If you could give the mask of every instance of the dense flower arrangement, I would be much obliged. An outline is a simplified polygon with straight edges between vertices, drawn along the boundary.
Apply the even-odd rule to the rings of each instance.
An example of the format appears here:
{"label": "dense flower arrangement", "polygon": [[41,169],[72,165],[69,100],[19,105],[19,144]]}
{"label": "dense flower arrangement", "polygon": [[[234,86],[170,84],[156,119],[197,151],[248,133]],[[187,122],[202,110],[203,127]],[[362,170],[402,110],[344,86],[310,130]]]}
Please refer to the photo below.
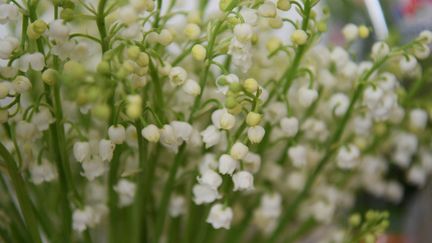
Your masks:
{"label": "dense flower arrangement", "polygon": [[[133,0],[129,1],[94,0],[1,0],[0,5],[0,23],[10,30],[0,38],[0,119],[1,127],[0,160],[1,183],[0,214],[0,242],[294,242],[308,235],[318,235],[316,242],[372,242],[388,227],[387,212],[370,211],[364,215],[349,214],[357,191],[365,190],[376,196],[397,202],[404,196],[400,182],[387,179],[387,168],[393,163],[406,172],[406,181],[422,187],[432,169],[432,156],[428,104],[414,100],[425,79],[419,61],[429,56],[432,32],[424,31],[410,43],[397,47],[377,41],[364,61],[351,54],[351,45],[371,35],[369,27],[347,24],[341,31],[346,41],[344,46],[325,46],[319,43],[327,29],[328,11],[324,6],[317,8],[319,0],[221,0],[217,11],[208,12],[208,1]],[[181,4],[198,5],[195,11],[178,10]],[[289,36],[278,37],[277,32],[286,28],[294,30]],[[400,83],[404,79],[413,81],[408,85]],[[284,18],[288,10],[294,13]]]}

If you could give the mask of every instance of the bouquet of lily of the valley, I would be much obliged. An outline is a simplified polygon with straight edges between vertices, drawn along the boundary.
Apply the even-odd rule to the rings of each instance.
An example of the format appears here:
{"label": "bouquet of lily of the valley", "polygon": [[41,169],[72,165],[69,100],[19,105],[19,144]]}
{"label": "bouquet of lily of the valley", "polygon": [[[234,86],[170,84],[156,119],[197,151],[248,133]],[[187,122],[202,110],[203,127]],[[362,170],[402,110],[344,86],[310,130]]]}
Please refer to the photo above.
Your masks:
{"label": "bouquet of lily of the valley", "polygon": [[[3,30],[0,35],[0,242],[155,242],[296,242],[307,239],[317,242],[374,242],[388,227],[388,212],[371,211],[360,214],[351,211],[358,191],[366,191],[375,196],[396,203],[403,198],[403,183],[407,182],[422,187],[432,169],[431,126],[428,122],[432,109],[430,96],[419,95],[427,81],[428,68],[421,63],[429,56],[432,33],[426,30],[409,43],[398,47],[384,41],[375,42],[365,60],[358,60],[352,45],[372,38],[373,30],[363,25],[347,24],[342,31],[344,46],[322,45],[330,12],[319,0],[223,0],[219,1],[131,0],[1,0],[0,5],[0,22]],[[395,178],[387,173],[391,166],[403,171],[402,178]]]}

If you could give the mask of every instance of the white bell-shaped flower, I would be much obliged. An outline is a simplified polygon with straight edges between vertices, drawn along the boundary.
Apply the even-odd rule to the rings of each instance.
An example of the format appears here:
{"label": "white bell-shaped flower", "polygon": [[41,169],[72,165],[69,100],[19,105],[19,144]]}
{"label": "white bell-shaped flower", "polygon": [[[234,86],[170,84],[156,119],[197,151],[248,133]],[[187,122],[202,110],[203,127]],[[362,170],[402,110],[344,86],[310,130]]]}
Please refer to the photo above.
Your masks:
{"label": "white bell-shaped flower", "polygon": [[55,168],[52,164],[45,160],[43,160],[41,164],[32,163],[29,168],[32,182],[37,185],[42,183],[45,182],[49,182],[55,180],[57,177],[57,172]]}
{"label": "white bell-shaped flower", "polygon": [[217,190],[207,185],[203,184],[195,184],[192,190],[193,191],[194,201],[197,205],[206,204],[210,203],[221,197],[221,196]]}
{"label": "white bell-shaped flower", "polygon": [[230,114],[226,109],[218,109],[212,113],[211,119],[214,126],[220,129],[223,129],[228,130],[232,129],[235,125],[236,120],[234,115]]}
{"label": "white bell-shaped flower", "polygon": [[13,3],[4,3],[3,1],[1,2],[0,3],[0,24],[5,24],[11,21],[15,21],[19,18],[20,14],[18,7]]}
{"label": "white bell-shaped flower", "polygon": [[351,169],[356,166],[357,163],[360,155],[360,152],[356,145],[350,144],[351,145],[341,147],[337,155],[337,164],[339,168],[344,169]]}
{"label": "white bell-shaped flower", "polygon": [[106,172],[106,165],[101,159],[96,156],[95,156],[90,160],[84,161],[81,165],[84,171],[80,174],[85,177],[90,181],[92,181],[96,178],[102,175]]}
{"label": "white bell-shaped flower", "polygon": [[116,144],[122,144],[126,139],[126,132],[125,128],[121,125],[113,125],[109,127],[108,131],[108,135],[111,141]]}
{"label": "white bell-shaped flower", "polygon": [[45,59],[42,53],[37,52],[29,54],[28,52],[19,58],[19,70],[25,72],[26,72],[30,69],[37,71],[41,71],[44,68],[45,64]]}
{"label": "white bell-shaped flower", "polygon": [[118,193],[119,199],[119,205],[120,207],[124,207],[128,206],[132,204],[135,196],[136,188],[136,184],[126,179],[120,179],[116,185],[114,186],[114,190]]}
{"label": "white bell-shaped flower", "polygon": [[417,65],[417,60],[414,56],[410,55],[405,56],[401,58],[399,63],[400,67],[403,72],[409,72],[413,70]]}
{"label": "white bell-shaped flower", "polygon": [[17,138],[23,141],[32,141],[36,136],[36,126],[32,123],[27,122],[23,120],[22,120],[18,122],[15,128]]}
{"label": "white bell-shaped flower", "polygon": [[183,141],[180,137],[178,137],[175,130],[173,126],[169,125],[164,125],[162,129],[160,131],[160,141],[162,144],[163,145],[168,148],[172,151],[176,153],[178,150],[178,146],[180,146]]}
{"label": "white bell-shaped flower", "polygon": [[79,162],[83,162],[89,160],[90,158],[91,153],[90,152],[90,144],[87,142],[76,142],[73,147],[73,152],[75,159]]}
{"label": "white bell-shaped flower", "polygon": [[51,123],[55,122],[55,118],[52,115],[49,109],[45,107],[40,107],[38,112],[33,115],[31,122],[36,126],[39,131],[44,131],[48,129],[50,124],[53,124]]}
{"label": "white bell-shaped flower", "polygon": [[159,141],[160,137],[160,132],[158,127],[153,124],[150,124],[146,126],[146,127],[142,129],[141,134],[147,141],[155,143]]}
{"label": "white bell-shaped flower", "polygon": [[178,217],[186,212],[186,201],[185,197],[178,195],[173,195],[170,200],[169,209],[169,215],[174,218]]}
{"label": "white bell-shaped flower", "polygon": [[224,154],[219,158],[218,165],[218,170],[220,173],[225,175],[226,174],[232,175],[235,170],[238,166],[238,161],[234,159],[229,155],[228,154]]}
{"label": "white bell-shaped flower", "polygon": [[222,183],[222,177],[216,172],[212,170],[207,170],[203,172],[203,174],[199,177],[197,178],[198,182],[203,185],[207,185],[212,188],[215,189],[217,189]]}
{"label": "white bell-shaped flower", "polygon": [[103,139],[99,141],[99,157],[104,161],[111,161],[115,147],[115,145],[111,140]]}
{"label": "white bell-shaped flower", "polygon": [[428,119],[428,115],[426,111],[422,109],[414,109],[410,112],[409,117],[409,123],[411,127],[415,129],[422,130],[426,128],[427,123]]}
{"label": "white bell-shaped flower", "polygon": [[238,190],[242,191],[246,191],[253,190],[254,188],[254,180],[253,176],[250,172],[246,171],[238,171],[240,172],[236,172],[232,177],[234,185],[234,191],[238,191]]}
{"label": "white bell-shaped flower", "polygon": [[248,147],[242,143],[240,142],[236,142],[231,148],[230,153],[231,157],[236,160],[240,160],[244,158],[247,154],[249,151]]}
{"label": "white bell-shaped flower", "polygon": [[0,39],[0,47],[1,45],[0,52],[0,59],[9,59],[9,58],[14,50],[19,46],[19,40],[14,37],[8,36],[5,37]]}
{"label": "white bell-shaped flower", "polygon": [[53,21],[49,24],[49,28],[48,35],[50,39],[55,41],[58,45],[58,43],[62,43],[68,40],[70,31],[70,28],[65,24],[63,20],[58,19]]}
{"label": "white bell-shaped flower", "polygon": [[301,145],[297,145],[292,147],[291,146],[288,150],[288,153],[289,157],[291,160],[292,164],[296,167],[304,167],[307,163],[307,150],[305,146]]}
{"label": "white bell-shaped flower", "polygon": [[287,137],[291,137],[295,136],[298,132],[299,128],[299,123],[298,119],[294,117],[290,117],[290,118],[285,117],[280,120],[280,126],[283,132]]}
{"label": "white bell-shaped flower", "polygon": [[93,215],[93,210],[90,206],[86,206],[82,209],[78,209],[74,210],[72,217],[73,225],[73,229],[78,232],[80,233],[87,229],[92,223],[94,214]]}
{"label": "white bell-shaped flower", "polygon": [[309,107],[318,97],[318,93],[316,90],[307,88],[308,87],[303,87],[299,89],[298,94],[298,101],[301,106],[305,107]]}
{"label": "white bell-shaped flower", "polygon": [[20,75],[14,79],[12,83],[14,91],[18,94],[22,94],[28,91],[32,88],[32,85],[30,81],[27,77]]}
{"label": "white bell-shaped flower", "polygon": [[187,78],[187,73],[182,67],[176,66],[177,67],[172,67],[169,73],[169,77],[170,83],[174,86],[179,86],[185,83],[185,82]]}
{"label": "white bell-shaped flower", "polygon": [[243,24],[237,24],[234,28],[234,34],[237,40],[241,42],[247,42],[251,40],[253,35],[253,31],[252,26],[246,23],[241,23]]}
{"label": "white bell-shaped flower", "polygon": [[185,93],[186,93],[193,96],[197,96],[201,93],[201,89],[199,85],[195,80],[190,79],[186,81],[186,82],[182,87]]}
{"label": "white bell-shaped flower", "polygon": [[265,129],[261,126],[256,126],[248,128],[247,134],[249,139],[253,144],[260,143],[262,140],[265,134]]}
{"label": "white bell-shaped flower", "polygon": [[206,222],[210,223],[213,227],[213,228],[217,229],[221,228],[230,229],[231,222],[233,218],[233,213],[232,209],[221,204],[215,204],[211,208],[208,216]]}
{"label": "white bell-shaped flower", "polygon": [[330,108],[334,113],[335,115],[339,117],[343,115],[344,115],[348,108],[349,104],[349,99],[345,94],[341,93],[336,93],[338,94],[335,94],[330,98],[329,103]]}
{"label": "white bell-shaped flower", "polygon": [[215,126],[211,125],[210,125],[203,131],[200,134],[202,137],[203,142],[205,143],[205,147],[208,148],[209,148],[219,143],[219,142],[221,138],[221,133]]}

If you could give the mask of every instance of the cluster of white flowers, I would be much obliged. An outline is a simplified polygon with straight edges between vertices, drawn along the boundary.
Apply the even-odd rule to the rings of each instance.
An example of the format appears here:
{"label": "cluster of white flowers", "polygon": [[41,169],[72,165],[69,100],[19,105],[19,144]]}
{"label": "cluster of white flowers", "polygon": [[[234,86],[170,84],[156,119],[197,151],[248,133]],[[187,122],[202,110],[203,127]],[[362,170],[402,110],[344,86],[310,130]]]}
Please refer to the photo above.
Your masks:
{"label": "cluster of white flowers", "polygon": [[[215,228],[228,230],[217,239],[237,237],[239,241],[247,230],[253,231],[267,242],[275,242],[294,233],[291,229],[307,223],[307,233],[326,228],[339,230],[340,216],[354,205],[356,192],[362,190],[395,204],[404,199],[404,182],[423,188],[432,172],[431,107],[428,95],[420,91],[429,84],[424,59],[429,57],[432,32],[423,30],[411,43],[398,47],[385,41],[375,42],[361,61],[354,58],[352,45],[372,36],[367,26],[350,23],[343,27],[344,46],[325,45],[324,37],[327,27],[328,11],[315,0],[218,1],[218,9],[211,10],[208,5],[214,1],[197,1],[200,9],[186,11],[189,1],[134,0],[128,1],[100,0],[97,5],[92,1],[6,1],[0,1],[0,23],[13,29],[0,38],[0,172],[5,183],[0,184],[0,192],[11,192],[10,201],[20,209],[33,242],[40,243],[40,234],[49,242],[57,240],[51,231],[59,232],[66,241],[78,240],[74,234],[92,238],[106,233],[114,243],[118,235],[139,242],[160,242],[177,237],[194,237],[194,229],[204,243],[212,234],[200,233],[202,220]],[[50,232],[38,224],[71,220],[54,227]],[[401,170],[404,178],[388,177],[388,171]],[[34,212],[50,220],[40,223]],[[51,212],[41,212],[48,207],[56,207]],[[292,31],[280,37],[285,29]],[[47,183],[60,185],[43,187]],[[0,214],[4,205],[0,199]],[[180,229],[186,234],[175,234]]]}

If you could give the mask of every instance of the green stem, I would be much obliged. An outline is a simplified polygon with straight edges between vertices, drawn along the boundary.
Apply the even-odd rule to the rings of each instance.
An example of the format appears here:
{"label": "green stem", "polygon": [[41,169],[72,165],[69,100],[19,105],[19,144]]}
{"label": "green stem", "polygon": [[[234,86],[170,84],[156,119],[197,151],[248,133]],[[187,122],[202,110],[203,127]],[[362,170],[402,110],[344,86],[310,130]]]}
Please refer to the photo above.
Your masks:
{"label": "green stem", "polygon": [[98,9],[96,17],[96,22],[97,26],[100,36],[100,42],[102,50],[102,53],[104,53],[108,50],[109,46],[109,43],[107,38],[107,34],[105,20],[105,9],[107,0],[100,0],[98,5]]}
{"label": "green stem", "polygon": [[166,216],[171,195],[172,191],[174,187],[174,181],[177,173],[176,173],[180,164],[183,159],[185,153],[186,143],[182,144],[175,158],[174,163],[171,168],[169,174],[168,179],[166,183],[164,188],[160,205],[158,212],[159,214],[156,222],[155,241],[153,242],[157,243],[161,240],[160,239],[164,226],[164,224]]}
{"label": "green stem", "polygon": [[32,205],[31,200],[26,187],[24,180],[20,174],[15,160],[3,144],[4,143],[0,143],[0,155],[6,163],[6,168],[11,179],[13,185],[15,189],[20,206],[24,219],[25,217],[26,224],[32,238],[33,242],[38,243],[42,242],[39,234],[38,225],[35,215],[32,209]]}
{"label": "green stem", "polygon": [[113,157],[110,163],[110,168],[108,178],[108,205],[110,214],[109,237],[109,242],[114,243],[119,242],[116,237],[120,234],[117,233],[118,226],[117,224],[119,215],[117,208],[117,195],[115,191],[114,192],[114,187],[118,180],[118,171],[120,164],[120,156],[124,145],[117,145],[114,151]]}
{"label": "green stem", "polygon": [[[133,218],[134,225],[133,223],[133,242],[148,242],[147,221],[145,217],[143,217],[143,211],[146,211],[147,207],[147,200],[148,196],[145,191],[146,185],[146,180],[148,176],[149,167],[148,164],[149,161],[146,161],[147,153],[147,146],[146,142],[142,136],[137,137],[138,142],[138,146],[139,166],[140,170],[147,174],[143,176],[139,176],[137,184],[139,185],[137,190]],[[135,126],[139,135],[143,127],[140,121],[136,121]],[[143,229],[141,233],[140,229]]]}

